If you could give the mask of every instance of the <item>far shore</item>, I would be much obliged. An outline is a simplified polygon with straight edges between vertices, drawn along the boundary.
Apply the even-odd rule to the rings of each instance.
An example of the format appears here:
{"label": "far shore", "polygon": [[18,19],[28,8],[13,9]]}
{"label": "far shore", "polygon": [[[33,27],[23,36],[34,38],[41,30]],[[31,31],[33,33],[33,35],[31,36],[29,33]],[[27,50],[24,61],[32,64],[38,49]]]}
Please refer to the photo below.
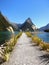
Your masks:
{"label": "far shore", "polygon": [[31,32],[31,34],[43,33],[45,32],[43,31],[33,31],[35,32]]}

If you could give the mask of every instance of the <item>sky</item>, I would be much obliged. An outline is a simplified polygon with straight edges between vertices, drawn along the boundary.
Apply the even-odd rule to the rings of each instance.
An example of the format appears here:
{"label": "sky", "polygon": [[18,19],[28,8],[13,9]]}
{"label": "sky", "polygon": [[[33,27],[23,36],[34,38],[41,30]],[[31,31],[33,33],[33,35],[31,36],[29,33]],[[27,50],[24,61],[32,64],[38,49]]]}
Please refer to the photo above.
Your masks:
{"label": "sky", "polygon": [[4,16],[6,16],[9,20],[10,22],[19,23],[24,23],[25,20],[29,17],[30,17],[32,21],[38,28],[46,25],[49,23],[49,0],[0,0],[0,10]]}

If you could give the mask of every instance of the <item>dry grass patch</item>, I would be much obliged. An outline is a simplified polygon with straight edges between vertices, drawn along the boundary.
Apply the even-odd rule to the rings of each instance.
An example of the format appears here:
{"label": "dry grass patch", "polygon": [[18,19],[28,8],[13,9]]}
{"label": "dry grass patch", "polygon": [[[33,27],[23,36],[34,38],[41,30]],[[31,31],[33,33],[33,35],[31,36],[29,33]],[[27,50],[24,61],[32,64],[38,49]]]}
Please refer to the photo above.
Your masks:
{"label": "dry grass patch", "polygon": [[32,34],[30,32],[26,32],[26,33],[28,37],[32,37]]}
{"label": "dry grass patch", "polygon": [[26,32],[27,36],[32,38],[32,42],[35,42],[33,43],[41,48],[39,49],[45,50],[49,52],[49,44],[43,41],[43,40],[36,36],[34,35],[33,37],[32,34],[30,32]]}
{"label": "dry grass patch", "polygon": [[41,49],[46,50],[48,51],[49,47],[49,44],[45,42],[42,41],[42,43],[41,41],[39,47],[40,45]]}
{"label": "dry grass patch", "polygon": [[32,40],[36,45],[39,45],[42,40],[36,36],[34,36],[33,35]]}

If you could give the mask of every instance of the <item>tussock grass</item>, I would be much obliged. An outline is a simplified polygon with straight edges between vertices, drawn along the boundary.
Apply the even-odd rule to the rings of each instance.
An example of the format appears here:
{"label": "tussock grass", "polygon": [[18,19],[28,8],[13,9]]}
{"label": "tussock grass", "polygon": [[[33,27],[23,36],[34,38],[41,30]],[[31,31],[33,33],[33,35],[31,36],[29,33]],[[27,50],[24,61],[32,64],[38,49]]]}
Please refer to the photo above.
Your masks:
{"label": "tussock grass", "polygon": [[34,36],[33,35],[32,40],[36,45],[39,45],[42,40],[36,36]]}
{"label": "tussock grass", "polygon": [[49,44],[45,42],[36,36],[35,36],[31,38],[33,39],[32,40],[35,44],[35,45],[39,46],[42,50],[49,50]]}
{"label": "tussock grass", "polygon": [[45,42],[42,41],[42,43],[41,41],[39,47],[40,45],[41,49],[46,50],[48,51],[49,47],[49,44]]}
{"label": "tussock grass", "polygon": [[38,46],[43,50],[45,50],[49,52],[49,44],[43,41],[43,40],[36,36],[34,35],[33,37],[32,34],[30,32],[26,32],[27,36],[32,38],[32,43],[33,41],[35,45]]}
{"label": "tussock grass", "polygon": [[28,37],[32,37],[32,34],[30,32],[26,32],[26,33]]}
{"label": "tussock grass", "polygon": [[20,33],[10,39],[8,43],[7,41],[4,45],[4,49],[2,50],[4,50],[2,54],[3,59],[4,61],[8,61],[9,59],[10,54],[12,51],[19,37],[21,36],[22,32],[20,32]]}

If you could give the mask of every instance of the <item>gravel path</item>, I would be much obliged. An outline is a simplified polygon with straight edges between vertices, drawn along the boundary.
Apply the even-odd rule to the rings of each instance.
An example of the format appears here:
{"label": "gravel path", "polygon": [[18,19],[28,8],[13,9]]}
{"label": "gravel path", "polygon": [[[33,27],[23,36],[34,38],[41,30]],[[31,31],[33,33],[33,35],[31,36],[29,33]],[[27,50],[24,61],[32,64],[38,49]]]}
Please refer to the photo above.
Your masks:
{"label": "gravel path", "polygon": [[[41,51],[40,52],[39,47],[35,46],[34,47],[31,39],[32,38],[28,38],[24,32],[20,38],[19,38],[15,47],[10,57],[9,61],[2,64],[3,65],[49,65],[47,62],[49,62],[48,60],[48,56],[47,58],[48,55],[46,56],[45,57],[46,53],[47,52]],[[46,60],[46,61],[45,62],[45,60]]]}

